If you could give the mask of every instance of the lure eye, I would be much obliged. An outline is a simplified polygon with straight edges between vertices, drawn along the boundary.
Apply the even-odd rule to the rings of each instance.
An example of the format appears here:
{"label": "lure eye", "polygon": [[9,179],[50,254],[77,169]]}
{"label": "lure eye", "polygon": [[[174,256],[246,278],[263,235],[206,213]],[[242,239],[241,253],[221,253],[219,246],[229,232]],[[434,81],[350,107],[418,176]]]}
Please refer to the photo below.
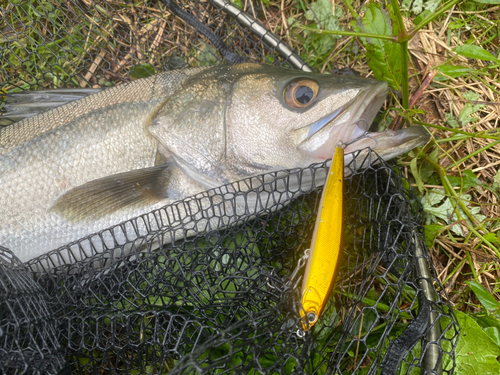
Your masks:
{"label": "lure eye", "polygon": [[309,80],[302,80],[293,82],[288,85],[284,92],[284,98],[286,103],[290,106],[294,108],[304,108],[308,106],[313,102],[317,95],[319,90],[319,86],[315,81]]}
{"label": "lure eye", "polygon": [[307,318],[310,324],[311,324],[315,323],[318,319],[318,315],[314,312],[313,313],[312,311],[307,314]]}

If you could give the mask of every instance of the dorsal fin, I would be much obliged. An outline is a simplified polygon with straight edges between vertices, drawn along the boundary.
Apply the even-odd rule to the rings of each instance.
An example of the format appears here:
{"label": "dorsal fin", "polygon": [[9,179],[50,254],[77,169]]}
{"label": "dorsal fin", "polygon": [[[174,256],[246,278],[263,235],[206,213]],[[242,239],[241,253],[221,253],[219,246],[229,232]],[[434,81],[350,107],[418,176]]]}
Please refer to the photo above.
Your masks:
{"label": "dorsal fin", "polygon": [[15,93],[7,93],[5,97],[5,104],[4,109],[6,112],[0,118],[0,126],[6,126],[22,120],[66,104],[72,101],[77,100],[98,92],[103,89],[75,88],[73,89],[60,89],[36,91],[30,91]]}

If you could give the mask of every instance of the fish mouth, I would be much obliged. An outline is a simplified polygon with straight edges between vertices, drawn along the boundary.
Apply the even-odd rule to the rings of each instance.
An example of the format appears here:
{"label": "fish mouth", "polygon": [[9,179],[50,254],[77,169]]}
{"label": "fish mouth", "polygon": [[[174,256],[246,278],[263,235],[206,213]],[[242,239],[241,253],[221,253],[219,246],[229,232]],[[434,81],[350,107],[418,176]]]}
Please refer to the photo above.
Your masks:
{"label": "fish mouth", "polygon": [[342,106],[336,109],[330,114],[312,124],[308,125],[309,131],[306,139],[301,142],[298,146],[301,150],[318,159],[326,159],[331,158],[337,146],[342,143],[347,144],[353,140],[365,134],[385,100],[388,92],[388,84],[384,82],[375,81],[358,94],[354,99]]}
{"label": "fish mouth", "polygon": [[316,159],[322,160],[332,158],[336,148],[340,145],[348,145],[345,149],[345,153],[349,153],[369,147],[386,160],[407,152],[412,149],[427,142],[431,135],[421,126],[415,126],[397,131],[389,131],[374,133],[367,132],[369,128],[386,99],[388,91],[388,83],[376,81],[342,107],[336,109],[330,114],[312,124],[308,125],[309,129],[306,139],[299,143],[298,148]]}

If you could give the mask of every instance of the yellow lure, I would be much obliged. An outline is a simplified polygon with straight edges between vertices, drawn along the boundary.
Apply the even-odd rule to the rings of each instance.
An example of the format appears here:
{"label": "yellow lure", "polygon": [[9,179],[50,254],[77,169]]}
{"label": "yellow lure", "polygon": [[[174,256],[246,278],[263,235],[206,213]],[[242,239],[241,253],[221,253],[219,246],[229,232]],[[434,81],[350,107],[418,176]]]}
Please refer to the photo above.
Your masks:
{"label": "yellow lure", "polygon": [[309,322],[309,327],[313,326],[317,321],[323,309],[334,282],[339,262],[340,253],[342,249],[343,223],[343,191],[344,169],[344,151],[342,147],[337,147],[321,198],[319,210],[315,225],[308,259],[301,289],[302,303],[305,312],[302,317]]}

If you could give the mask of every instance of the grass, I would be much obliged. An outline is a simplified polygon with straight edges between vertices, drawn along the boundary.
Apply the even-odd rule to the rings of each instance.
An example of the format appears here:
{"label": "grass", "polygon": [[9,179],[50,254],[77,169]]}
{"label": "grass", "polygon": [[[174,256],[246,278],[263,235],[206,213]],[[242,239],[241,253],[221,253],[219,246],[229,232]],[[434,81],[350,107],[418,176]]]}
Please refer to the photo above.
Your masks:
{"label": "grass", "polygon": [[[389,124],[400,114],[413,123],[426,125],[433,135],[433,139],[424,147],[399,160],[400,165],[407,167],[407,175],[424,198],[435,190],[440,191],[444,199],[429,207],[426,206],[430,229],[440,228],[428,232],[428,241],[439,276],[453,300],[462,300],[456,307],[465,311],[477,312],[470,304],[476,297],[467,290],[460,290],[467,279],[479,282],[498,299],[499,286],[497,280],[500,275],[498,264],[500,258],[499,245],[498,185],[500,176],[498,172],[500,147],[498,126],[500,109],[499,36],[500,31],[499,6],[470,2],[449,2],[448,10],[424,26],[421,22],[425,15],[402,9],[403,22],[410,31],[420,28],[408,41],[408,70],[409,94],[402,85],[399,92],[394,91],[386,105],[383,124]],[[309,21],[301,2],[284,11],[285,15],[277,20],[276,30],[319,71],[327,72],[337,68],[353,68],[364,76],[374,75],[366,56],[370,54],[370,44],[362,41],[352,33],[336,40],[335,47],[322,56],[314,55],[315,46],[302,43],[307,38],[331,36],[313,30],[320,27],[320,22]],[[343,9],[339,24],[339,30],[334,30],[334,34],[343,34],[363,13],[350,1],[334,5]],[[415,101],[414,111],[407,111],[418,88],[432,77],[432,81]],[[453,210],[440,215],[439,210],[432,210],[449,197]],[[487,52],[460,50],[460,46],[479,46]],[[278,14],[283,9],[282,4],[270,2]],[[460,277],[451,280],[461,268]],[[464,199],[466,192],[471,198]]]}
{"label": "grass", "polygon": [[[361,72],[363,76],[377,75],[376,69],[385,69],[389,77],[400,65],[403,78],[389,83],[395,91],[386,105],[382,124],[396,124],[396,115],[402,115],[406,122],[426,125],[433,135],[432,140],[420,150],[416,150],[398,161],[406,170],[407,176],[420,193],[426,216],[426,239],[438,276],[456,311],[463,312],[484,329],[498,332],[500,289],[500,272],[498,187],[500,182],[499,140],[500,88],[499,60],[500,26],[498,5],[473,2],[451,2],[441,5],[433,12],[419,14],[415,9],[415,3],[405,2],[399,13],[394,3],[382,5],[381,9],[394,9],[389,12],[392,26],[404,24],[407,31],[400,27],[398,36],[378,41],[385,44],[385,66],[381,64],[384,60],[377,55],[376,43],[342,31],[358,27],[358,31],[366,31],[366,14],[371,11],[369,6],[361,10],[348,0],[334,6],[343,8],[339,26],[330,36],[345,34],[327,54],[314,57],[314,47],[301,42],[310,35],[327,37],[324,31],[320,34],[313,29],[321,27],[317,21],[305,21],[307,13],[298,5],[284,17],[288,24],[282,24],[282,34],[312,62],[319,71],[328,71],[335,67],[351,67]],[[393,51],[399,41],[402,55],[408,57],[399,62]],[[463,334],[459,348],[467,346],[469,339]],[[467,373],[465,364],[460,362],[457,373]],[[491,335],[495,343],[497,356],[500,341]],[[480,320],[485,316],[492,320],[486,324]],[[439,9],[450,8],[439,16]],[[408,46],[403,46],[409,33]],[[496,370],[499,362],[492,362]],[[480,286],[475,291],[470,285]],[[374,26],[371,30],[383,30]],[[403,20],[398,22],[401,13]]]}
{"label": "grass", "polygon": [[[388,79],[393,90],[379,119],[379,128],[395,128],[412,123],[426,125],[434,137],[428,144],[397,160],[405,169],[406,176],[420,194],[426,217],[426,239],[437,274],[454,307],[478,324],[500,348],[500,322],[498,313],[500,305],[500,214],[499,210],[500,160],[500,60],[500,7],[499,2],[450,1],[441,3],[433,1],[379,1],[363,6],[364,2],[347,0],[340,2],[325,0],[241,1],[236,4],[255,14],[267,27],[285,40],[317,71],[326,72],[346,68],[353,69],[361,75]],[[20,2],[1,0],[2,13],[13,27],[5,26],[0,37],[0,46],[10,48],[0,50],[0,80],[3,92],[58,86],[107,86],[145,75],[175,61],[165,61],[162,56],[174,52],[190,55],[191,65],[202,55],[208,63],[220,60],[218,52],[182,33],[182,23],[177,23],[167,39],[165,31],[172,23],[158,18],[158,9],[135,1],[135,5],[112,1],[89,12],[88,1],[80,2],[82,7],[52,0]],[[72,19],[84,19],[71,28],[63,28],[62,14]],[[228,29],[241,48],[252,47],[252,42],[243,42],[237,32]],[[51,33],[55,35],[53,43],[42,45],[42,41]],[[21,35],[22,23],[29,25]]]}

